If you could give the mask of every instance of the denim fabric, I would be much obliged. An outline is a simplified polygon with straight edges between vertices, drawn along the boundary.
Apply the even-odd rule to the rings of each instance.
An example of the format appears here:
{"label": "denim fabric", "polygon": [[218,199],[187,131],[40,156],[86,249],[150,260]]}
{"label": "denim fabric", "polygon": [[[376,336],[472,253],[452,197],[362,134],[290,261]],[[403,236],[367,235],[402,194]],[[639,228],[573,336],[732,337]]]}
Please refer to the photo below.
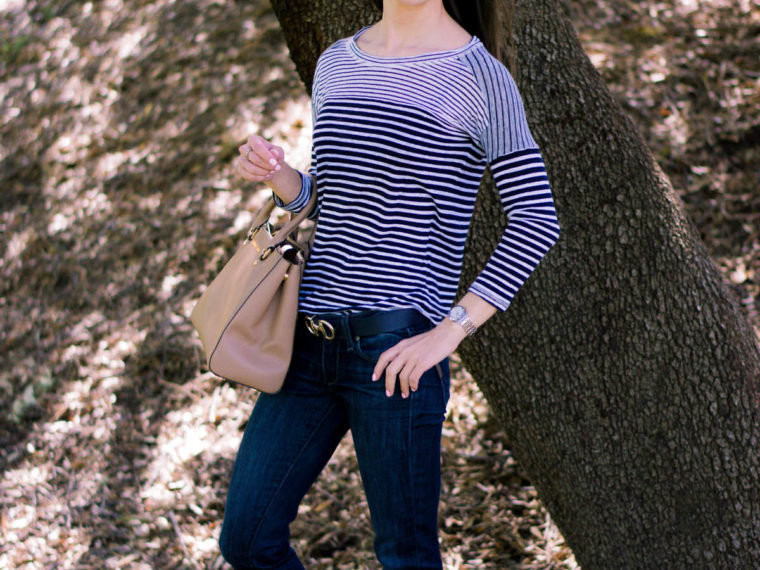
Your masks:
{"label": "denim fabric", "polygon": [[289,523],[295,519],[300,502],[325,465],[348,428],[351,432],[375,534],[375,554],[385,568],[442,568],[436,523],[440,490],[440,452],[441,430],[449,395],[449,358],[440,361],[440,375],[435,366],[423,373],[417,391],[402,399],[399,387],[390,399],[385,394],[384,376],[372,383],[371,374],[380,354],[404,338],[429,330],[434,325],[425,319],[426,323],[372,336],[326,339],[313,336],[301,323],[296,330],[293,359],[282,390],[276,395],[260,394],[246,428],[232,474],[220,539],[221,554],[237,570],[256,568],[304,568],[289,544]]}

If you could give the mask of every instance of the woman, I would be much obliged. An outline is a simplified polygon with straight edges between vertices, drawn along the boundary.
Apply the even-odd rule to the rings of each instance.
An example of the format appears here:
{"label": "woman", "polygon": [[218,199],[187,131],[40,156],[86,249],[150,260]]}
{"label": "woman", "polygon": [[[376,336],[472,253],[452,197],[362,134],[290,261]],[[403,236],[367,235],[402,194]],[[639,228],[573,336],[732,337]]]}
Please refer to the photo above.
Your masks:
{"label": "woman", "polygon": [[[317,205],[309,217],[319,222],[302,281],[293,359],[281,393],[259,396],[245,431],[232,476],[220,541],[223,555],[236,568],[303,568],[289,544],[289,524],[296,516],[299,503],[347,430],[351,430],[375,534],[375,553],[385,568],[441,568],[436,521],[440,486],[440,438],[449,392],[449,354],[498,310],[506,310],[514,294],[558,238],[559,228],[541,155],[527,125],[520,96],[507,69],[484,46],[481,35],[496,52],[495,33],[479,24],[485,21],[501,32],[492,2],[425,0],[384,0],[382,20],[334,43],[318,59],[312,94],[314,123],[312,165],[308,175],[288,166],[282,149],[254,135],[240,149],[239,172],[246,180],[267,182],[280,206],[297,213],[316,190]],[[480,181],[488,163],[510,222],[485,268],[457,303],[456,296],[466,236]]]}

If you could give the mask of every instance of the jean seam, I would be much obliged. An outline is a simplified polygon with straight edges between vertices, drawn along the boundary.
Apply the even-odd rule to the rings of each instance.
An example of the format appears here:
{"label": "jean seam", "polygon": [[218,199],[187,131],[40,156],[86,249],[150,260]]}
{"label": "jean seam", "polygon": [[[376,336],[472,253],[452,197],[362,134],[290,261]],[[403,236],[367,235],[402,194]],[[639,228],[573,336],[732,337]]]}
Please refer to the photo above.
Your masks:
{"label": "jean seam", "polygon": [[[438,384],[441,390],[441,398],[442,398],[441,402],[443,411],[444,419],[445,420],[447,405],[447,397],[446,393],[447,391],[444,380],[444,376],[443,374],[440,376],[436,375],[438,378]],[[443,368],[441,365],[441,372],[443,372]],[[440,365],[440,362],[437,364]]]}
{"label": "jean seam", "polygon": [[[412,445],[413,436],[412,432],[414,413],[415,393],[412,391],[408,408],[407,440],[408,452],[408,465],[410,486],[412,518],[412,525],[416,528],[417,520],[416,497],[416,484],[414,476]],[[418,547],[417,541],[415,541],[415,560],[417,567],[421,567],[421,553]],[[413,527],[413,532],[416,534],[417,529]]]}
{"label": "jean seam", "polygon": [[253,547],[260,532],[276,498],[283,488],[284,482],[288,477],[317,431],[329,415],[339,404],[333,403],[325,412],[302,445],[287,471],[283,477],[265,509],[257,527],[251,537],[248,549],[248,559],[251,560]]}

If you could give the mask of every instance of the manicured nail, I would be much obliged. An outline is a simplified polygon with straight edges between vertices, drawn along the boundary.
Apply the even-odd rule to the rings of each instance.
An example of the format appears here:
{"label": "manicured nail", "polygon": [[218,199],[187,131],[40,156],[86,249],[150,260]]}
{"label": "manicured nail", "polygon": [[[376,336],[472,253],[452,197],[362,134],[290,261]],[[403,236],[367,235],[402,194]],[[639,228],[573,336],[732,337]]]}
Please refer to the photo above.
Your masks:
{"label": "manicured nail", "polygon": [[277,164],[277,160],[273,158],[272,157],[269,161],[272,166],[273,164],[273,166]]}
{"label": "manicured nail", "polygon": [[406,399],[408,396],[408,394],[407,393],[403,393],[402,391],[402,398]]}
{"label": "manicured nail", "polygon": [[372,378],[371,376],[372,381],[376,381],[377,379],[377,377],[375,373],[373,371]]}
{"label": "manicured nail", "polygon": [[391,397],[392,394],[391,394],[390,390],[386,390],[386,395],[387,397]]}

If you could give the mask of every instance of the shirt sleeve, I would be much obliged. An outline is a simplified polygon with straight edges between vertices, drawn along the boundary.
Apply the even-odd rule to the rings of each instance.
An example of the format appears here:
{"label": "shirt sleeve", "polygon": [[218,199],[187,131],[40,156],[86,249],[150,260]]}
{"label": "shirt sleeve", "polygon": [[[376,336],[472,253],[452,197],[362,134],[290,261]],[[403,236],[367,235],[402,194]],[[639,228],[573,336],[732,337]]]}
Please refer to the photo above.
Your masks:
{"label": "shirt sleeve", "polygon": [[507,309],[517,291],[527,280],[545,254],[558,241],[560,230],[552,194],[542,157],[529,129],[521,98],[511,75],[505,66],[495,58],[489,58],[474,68],[485,102],[487,116],[479,141],[484,150],[502,206],[508,218],[508,223],[493,253],[480,273],[468,289],[502,311]]}
{"label": "shirt sleeve", "polygon": [[[309,173],[299,172],[301,179],[301,188],[299,193],[295,199],[287,203],[283,202],[278,195],[273,193],[273,198],[276,205],[292,213],[298,213],[308,204],[313,188],[312,189],[311,168]],[[311,219],[316,219],[312,217],[313,213],[308,216]]]}

